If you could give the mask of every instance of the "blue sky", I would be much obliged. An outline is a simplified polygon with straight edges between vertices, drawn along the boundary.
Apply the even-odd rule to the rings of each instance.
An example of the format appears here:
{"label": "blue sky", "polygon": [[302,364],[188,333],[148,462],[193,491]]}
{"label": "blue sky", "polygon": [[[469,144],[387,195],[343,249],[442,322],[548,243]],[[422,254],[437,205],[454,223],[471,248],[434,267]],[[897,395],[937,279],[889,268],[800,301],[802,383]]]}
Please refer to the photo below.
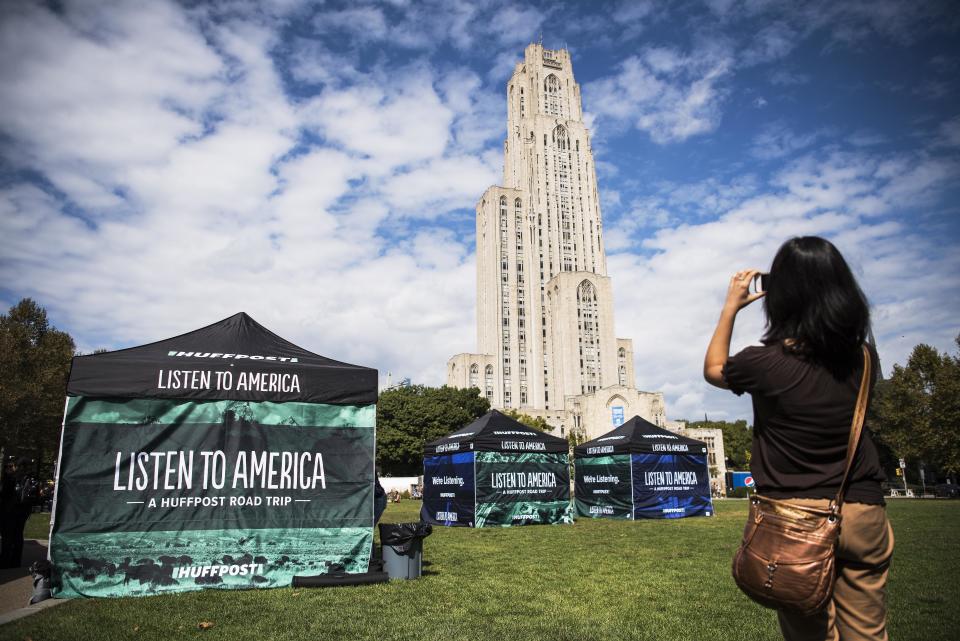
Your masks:
{"label": "blue sky", "polygon": [[[740,267],[766,268],[781,242],[801,233],[827,236],[843,250],[871,301],[879,350],[887,371],[921,341],[950,351],[960,328],[960,188],[959,18],[948,2],[843,1],[790,3],[760,1],[524,3],[489,1],[307,3],[294,0],[179,3],[153,2],[3,2],[0,18],[0,305],[33,296],[84,350],[125,347],[178,334],[242,310],[308,349],[428,384],[441,384],[448,356],[475,349],[473,206],[486,187],[500,181],[505,120],[504,84],[525,45],[542,37],[545,47],[570,49],[593,138],[619,335],[634,339],[638,387],[665,391],[669,418],[750,418],[749,402],[707,387],[700,375],[702,356],[730,274]],[[756,343],[764,322],[756,305],[740,314],[733,347]]]}

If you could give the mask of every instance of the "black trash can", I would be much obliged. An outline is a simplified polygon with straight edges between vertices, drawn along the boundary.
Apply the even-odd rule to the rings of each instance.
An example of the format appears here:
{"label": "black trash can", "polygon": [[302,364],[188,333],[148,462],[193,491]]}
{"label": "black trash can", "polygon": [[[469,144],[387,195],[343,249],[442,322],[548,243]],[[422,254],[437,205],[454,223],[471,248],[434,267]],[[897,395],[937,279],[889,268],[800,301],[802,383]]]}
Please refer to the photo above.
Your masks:
{"label": "black trash can", "polygon": [[379,528],[384,567],[390,579],[414,579],[420,577],[422,573],[422,557],[423,539],[432,533],[432,525],[421,522],[379,524]]}

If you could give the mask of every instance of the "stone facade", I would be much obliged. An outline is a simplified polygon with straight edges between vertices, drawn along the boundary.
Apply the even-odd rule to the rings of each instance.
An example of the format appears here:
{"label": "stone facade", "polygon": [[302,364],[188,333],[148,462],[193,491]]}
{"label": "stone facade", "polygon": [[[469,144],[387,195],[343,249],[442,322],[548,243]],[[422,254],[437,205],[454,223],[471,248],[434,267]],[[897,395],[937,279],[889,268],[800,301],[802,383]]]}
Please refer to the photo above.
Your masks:
{"label": "stone facade", "polygon": [[[507,84],[507,137],[505,141],[503,186],[490,186],[476,206],[477,271],[477,353],[457,354],[447,362],[447,385],[479,388],[495,408],[512,408],[533,416],[542,416],[564,436],[572,432],[583,438],[594,438],[635,415],[666,428],[682,430],[682,424],[668,422],[662,393],[636,390],[632,340],[615,336],[612,285],[607,273],[597,181],[589,134],[582,120],[580,89],[574,78],[569,52],[530,44]],[[723,444],[718,432],[713,441]]]}

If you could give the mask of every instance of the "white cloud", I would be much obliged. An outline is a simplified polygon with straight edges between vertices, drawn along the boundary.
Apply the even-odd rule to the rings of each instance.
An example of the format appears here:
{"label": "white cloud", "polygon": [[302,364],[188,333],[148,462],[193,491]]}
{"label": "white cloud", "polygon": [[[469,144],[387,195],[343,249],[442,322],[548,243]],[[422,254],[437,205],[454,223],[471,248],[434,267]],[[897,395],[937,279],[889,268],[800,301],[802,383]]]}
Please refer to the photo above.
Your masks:
{"label": "white cloud", "polygon": [[[187,22],[177,9],[161,1],[138,7],[136,11],[103,11],[102,23],[69,4],[60,18],[34,4],[7,3],[0,25],[0,78],[5,89],[0,95],[0,129],[16,141],[18,154],[10,158],[27,165],[44,166],[55,185],[82,205],[95,210],[116,205],[113,189],[123,186],[122,174],[125,167],[162,164],[182,139],[203,133],[202,113],[222,94],[224,65],[196,27]],[[117,184],[108,184],[101,180],[103,173],[120,174]]]}
{"label": "white cloud", "polygon": [[810,146],[822,135],[818,132],[802,134],[797,134],[784,124],[780,122],[776,122],[765,125],[752,140],[750,154],[755,158],[762,160],[770,160],[783,158],[789,156]]}
{"label": "white cloud", "polygon": [[960,114],[943,123],[938,127],[939,138],[936,142],[937,146],[946,147],[960,147]]}
{"label": "white cloud", "polygon": [[378,7],[360,6],[338,11],[328,11],[320,13],[314,20],[314,26],[319,33],[328,33],[332,31],[344,31],[360,42],[367,40],[379,40],[385,38],[388,33],[387,21],[382,11]]}
{"label": "white cloud", "polygon": [[694,52],[685,54],[675,49],[660,47],[649,48],[624,60],[617,75],[589,83],[585,86],[586,102],[595,117],[632,122],[636,128],[648,133],[653,141],[659,144],[682,141],[696,135],[712,131],[719,123],[721,115],[720,107],[726,93],[721,84],[731,70],[732,60],[723,47],[706,45]]}
{"label": "white cloud", "polygon": [[[469,347],[463,338],[471,335],[474,273],[470,241],[443,230],[414,231],[406,243],[380,235],[384,224],[419,207],[434,218],[454,207],[468,207],[499,175],[487,143],[499,146],[503,122],[493,126],[494,104],[476,74],[463,74],[459,84],[425,64],[363,74],[348,63],[326,72],[301,68],[299,73],[326,84],[315,98],[288,98],[271,54],[278,42],[274,29],[239,19],[202,23],[207,13],[160,2],[142,6],[67,5],[62,16],[29,4],[4,9],[0,77],[9,88],[0,98],[0,127],[9,140],[2,151],[5,160],[41,173],[57,190],[45,191],[27,182],[0,190],[0,278],[47,305],[58,324],[78,337],[82,349],[125,346],[179,333],[243,310],[294,341],[332,357],[386,367],[432,383],[448,355]],[[328,66],[350,60],[333,56],[323,62]]]}
{"label": "white cloud", "polygon": [[503,45],[510,46],[525,45],[531,42],[535,41],[545,17],[539,10],[531,6],[506,5],[493,15],[489,22],[489,30]]}
{"label": "white cloud", "polygon": [[777,21],[763,27],[752,38],[745,51],[740,54],[739,59],[743,65],[750,66],[769,62],[781,59],[791,52],[798,43],[802,34],[788,24],[782,21]]}
{"label": "white cloud", "polygon": [[810,82],[810,78],[808,75],[783,69],[777,69],[770,74],[770,83],[776,86],[796,86],[806,84]]}
{"label": "white cloud", "polygon": [[461,156],[438,159],[414,170],[395,175],[386,181],[383,187],[383,194],[392,207],[413,217],[433,218],[454,208],[471,207],[486,188],[497,182],[500,177],[493,167],[477,156]]}
{"label": "white cloud", "polygon": [[[912,346],[920,341],[947,346],[955,335],[960,296],[960,258],[935,239],[890,218],[867,217],[861,210],[866,199],[875,199],[879,210],[888,214],[912,207],[917,196],[944,189],[958,174],[957,164],[914,156],[903,157],[903,164],[916,169],[903,173],[879,171],[883,165],[877,158],[858,154],[814,154],[797,160],[760,189],[731,188],[728,208],[718,219],[698,224],[682,224],[660,229],[645,241],[646,257],[635,252],[613,253],[607,263],[615,287],[617,336],[633,336],[641,389],[665,390],[671,417],[697,419],[706,412],[713,418],[750,416],[748,404],[726,393],[708,389],[699,379],[704,349],[715,324],[730,273],[745,267],[767,268],[779,244],[795,235],[821,235],[832,239],[847,257],[874,307],[874,325],[884,363],[903,362]],[[742,311],[735,328],[734,351],[758,340],[764,327],[759,304]],[[615,240],[622,244],[643,242],[640,235]],[[675,192],[697,191],[674,185]]]}
{"label": "white cloud", "polygon": [[615,22],[622,24],[634,26],[642,23],[642,21],[654,13],[655,5],[649,0],[628,0],[620,3],[618,7],[612,11],[611,16]]}
{"label": "white cloud", "polygon": [[[801,26],[805,36],[823,30],[834,44],[857,45],[870,36],[878,35],[900,43],[913,43],[931,30],[949,32],[956,26],[952,19],[950,3],[939,0],[917,0],[908,4],[897,0],[816,0],[800,3],[785,3],[774,0],[705,0],[711,12],[724,23],[759,21],[773,24]],[[764,34],[759,40],[762,44],[760,48],[776,53],[780,47],[789,46],[789,39]]]}

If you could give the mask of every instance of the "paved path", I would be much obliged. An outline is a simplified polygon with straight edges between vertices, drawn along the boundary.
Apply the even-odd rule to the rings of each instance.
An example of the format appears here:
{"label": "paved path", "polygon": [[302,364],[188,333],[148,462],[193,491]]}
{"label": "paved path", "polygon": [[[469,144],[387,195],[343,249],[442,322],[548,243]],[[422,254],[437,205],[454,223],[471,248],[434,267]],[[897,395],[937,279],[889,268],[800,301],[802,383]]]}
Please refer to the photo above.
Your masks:
{"label": "paved path", "polygon": [[30,607],[29,600],[33,592],[33,586],[32,577],[27,569],[34,561],[46,559],[47,553],[47,540],[27,539],[24,545],[21,567],[13,569],[0,569],[0,624],[4,624],[30,614],[39,610],[66,602],[64,599],[49,599]]}

